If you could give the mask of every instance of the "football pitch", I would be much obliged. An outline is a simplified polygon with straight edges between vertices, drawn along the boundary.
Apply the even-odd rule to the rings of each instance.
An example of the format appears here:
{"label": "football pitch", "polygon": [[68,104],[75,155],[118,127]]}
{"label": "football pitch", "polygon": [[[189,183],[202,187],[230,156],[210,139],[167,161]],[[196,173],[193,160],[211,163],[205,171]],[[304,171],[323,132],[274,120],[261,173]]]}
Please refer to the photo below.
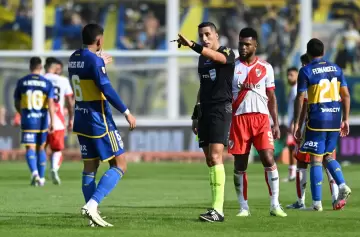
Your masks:
{"label": "football pitch", "polygon": [[[113,228],[91,228],[87,226],[88,221],[80,217],[80,209],[84,202],[81,190],[81,176],[82,164],[78,162],[65,162],[60,171],[62,186],[54,186],[48,177],[46,187],[31,187],[28,169],[25,163],[19,162],[12,163],[2,162],[0,168],[0,237],[12,237],[19,236],[23,237],[82,236],[102,236],[106,237],[119,236],[164,236],[168,237],[179,236],[185,237],[192,236],[211,236],[215,237],[226,236],[335,236],[360,236],[360,200],[359,196],[360,188],[360,165],[347,166],[343,168],[348,185],[352,188],[352,195],[344,211],[332,211],[331,206],[331,200],[327,178],[324,172],[323,193],[323,212],[312,212],[292,210],[287,210],[288,217],[282,218],[269,216],[269,200],[267,187],[265,182],[263,169],[260,164],[250,164],[248,171],[248,197],[252,216],[246,218],[236,217],[238,206],[233,185],[232,164],[226,164],[225,223],[206,223],[198,221],[198,215],[206,210],[210,203],[210,193],[207,167],[201,163],[135,163],[129,164],[128,171],[116,188],[104,201],[100,206],[101,214],[107,216],[105,220],[113,224]],[[280,183],[280,201],[284,207],[296,200],[295,183]],[[281,165],[280,170],[280,179],[287,176],[287,166]],[[311,204],[310,186],[308,177],[307,206]],[[107,165],[102,164],[97,178],[107,169]]]}

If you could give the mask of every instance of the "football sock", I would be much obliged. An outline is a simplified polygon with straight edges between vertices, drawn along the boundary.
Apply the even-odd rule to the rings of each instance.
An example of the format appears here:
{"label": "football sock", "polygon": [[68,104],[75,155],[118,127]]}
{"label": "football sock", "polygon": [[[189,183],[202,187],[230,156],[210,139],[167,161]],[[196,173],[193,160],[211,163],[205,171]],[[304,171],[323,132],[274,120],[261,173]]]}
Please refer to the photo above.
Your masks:
{"label": "football sock", "polygon": [[289,179],[295,177],[296,175],[296,165],[289,165],[288,170],[289,172],[288,177]]}
{"label": "football sock", "polygon": [[322,182],[323,178],[322,169],[322,163],[320,162],[313,162],[311,163],[310,174],[311,189],[312,195],[313,205],[318,206],[316,205],[321,205],[322,195]]}
{"label": "football sock", "polygon": [[225,171],[223,163],[215,166],[210,167],[210,173],[214,173],[211,175],[212,181],[211,179],[212,193],[212,206],[215,210],[221,214],[223,214],[224,193],[225,181]]}
{"label": "football sock", "polygon": [[51,169],[54,171],[58,171],[60,167],[62,160],[62,152],[60,151],[55,151],[57,152],[53,152],[51,159],[51,167],[52,165]]}
{"label": "football sock", "polygon": [[85,202],[86,203],[90,200],[96,189],[96,180],[95,182],[96,173],[94,172],[83,172],[82,179],[82,191],[84,196]]}
{"label": "football sock", "polygon": [[247,199],[247,189],[248,184],[247,175],[246,171],[236,171],[235,169],[234,174],[234,184],[237,196],[237,198],[241,208],[248,210],[249,209]]}
{"label": "football sock", "polygon": [[37,159],[36,152],[32,149],[27,149],[26,154],[26,160],[31,173],[32,173],[33,176],[38,175],[37,163]]}
{"label": "football sock", "polygon": [[332,176],[328,170],[327,168],[326,170],[326,175],[327,173],[330,189],[330,190],[332,198],[332,202],[336,201],[338,196],[339,190],[338,186]]}
{"label": "football sock", "polygon": [[345,182],[341,168],[340,164],[337,161],[330,157],[331,158],[327,158],[326,166],[328,170],[338,186],[345,184]]}
{"label": "football sock", "polygon": [[298,168],[296,172],[296,188],[298,200],[298,203],[303,204],[305,204],[305,193],[307,181],[307,169],[299,168]]}
{"label": "football sock", "polygon": [[271,202],[271,206],[279,206],[279,175],[276,164],[272,165],[274,166],[264,168],[265,172],[265,180],[267,184],[269,192]]}
{"label": "football sock", "polygon": [[[103,199],[115,188],[119,180],[123,177],[124,173],[120,168],[116,167],[112,167],[106,171],[100,180],[94,194],[88,203],[89,208],[97,208],[97,204],[98,204],[100,204]],[[97,203],[95,205],[94,201]]]}
{"label": "football sock", "polygon": [[38,157],[37,162],[37,166],[40,178],[45,178],[46,164],[46,153],[44,149],[43,150],[39,150],[37,154]]}

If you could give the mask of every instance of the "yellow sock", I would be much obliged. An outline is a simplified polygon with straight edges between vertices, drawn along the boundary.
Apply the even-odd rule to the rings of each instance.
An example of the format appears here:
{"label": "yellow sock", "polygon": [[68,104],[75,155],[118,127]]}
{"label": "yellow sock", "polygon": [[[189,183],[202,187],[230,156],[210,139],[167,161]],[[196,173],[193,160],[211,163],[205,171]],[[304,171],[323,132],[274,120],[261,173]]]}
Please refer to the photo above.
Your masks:
{"label": "yellow sock", "polygon": [[215,210],[221,214],[223,214],[224,195],[225,179],[225,171],[224,166],[225,165],[221,164],[220,165],[216,165],[212,167],[210,167],[210,172],[212,191],[212,206]]}

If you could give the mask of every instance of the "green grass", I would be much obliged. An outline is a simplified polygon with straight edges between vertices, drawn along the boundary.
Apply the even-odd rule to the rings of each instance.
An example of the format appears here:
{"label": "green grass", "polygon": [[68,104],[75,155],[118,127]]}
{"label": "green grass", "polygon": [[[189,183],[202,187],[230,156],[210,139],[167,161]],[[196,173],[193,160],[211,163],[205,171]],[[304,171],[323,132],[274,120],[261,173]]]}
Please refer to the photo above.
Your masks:
{"label": "green grass", "polygon": [[[86,226],[87,222],[80,216],[79,211],[84,202],[81,191],[81,163],[65,163],[61,170],[63,184],[59,187],[53,185],[49,181],[44,188],[29,187],[29,173],[25,163],[3,163],[0,166],[0,236],[5,237],[26,236],[42,237],[63,236],[118,236],[162,236],[166,237],[181,236],[217,236],[304,236],[312,234],[318,236],[360,236],[359,225],[360,200],[357,194],[360,190],[359,175],[359,166],[344,167],[344,172],[348,183],[352,188],[353,194],[345,211],[332,211],[328,185],[324,182],[323,202],[324,212],[320,213],[289,210],[287,218],[269,217],[269,198],[262,167],[258,164],[251,164],[248,171],[249,187],[248,195],[252,216],[244,219],[236,217],[238,207],[232,180],[232,164],[226,164],[227,176],[225,210],[226,219],[224,223],[204,223],[197,221],[197,217],[210,205],[210,193],[208,181],[208,169],[202,164],[159,163],[155,164],[145,163],[130,164],[128,172],[114,191],[104,201],[100,208],[110,223],[114,224],[114,228],[90,228]],[[280,200],[284,206],[296,200],[294,183],[281,183],[280,189]],[[285,178],[287,171],[287,166],[280,166],[281,176]],[[311,194],[307,192],[307,204],[310,204]],[[107,167],[103,165],[99,173],[100,175]]]}

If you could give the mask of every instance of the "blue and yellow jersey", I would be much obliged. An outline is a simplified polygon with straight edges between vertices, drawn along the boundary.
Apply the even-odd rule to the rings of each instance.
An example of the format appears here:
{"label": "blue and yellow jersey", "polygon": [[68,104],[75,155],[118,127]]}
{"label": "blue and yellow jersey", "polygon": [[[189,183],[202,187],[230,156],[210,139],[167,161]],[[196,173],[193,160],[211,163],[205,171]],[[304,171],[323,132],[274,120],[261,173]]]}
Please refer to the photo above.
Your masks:
{"label": "blue and yellow jersey", "polygon": [[342,71],[338,65],[321,59],[314,59],[311,63],[300,69],[298,79],[298,88],[297,86],[298,93],[307,91],[308,102],[307,128],[316,131],[336,131],[340,130],[342,114],[341,108],[340,87],[347,86],[347,84]]}
{"label": "blue and yellow jersey", "polygon": [[108,132],[110,130],[116,129],[112,116],[110,105],[100,88],[104,85],[110,83],[105,68],[105,64],[102,58],[99,57],[87,49],[79,49],[72,54],[69,60],[68,66],[69,76],[71,80],[75,97],[75,114],[73,130],[76,134],[92,138],[99,138],[105,136]]}
{"label": "blue and yellow jersey", "polygon": [[48,98],[54,98],[54,94],[53,87],[52,83],[41,75],[34,74],[30,74],[18,80],[14,95],[15,101],[20,101],[21,115],[21,128],[23,132],[34,132],[32,133],[46,132],[48,128]]}

